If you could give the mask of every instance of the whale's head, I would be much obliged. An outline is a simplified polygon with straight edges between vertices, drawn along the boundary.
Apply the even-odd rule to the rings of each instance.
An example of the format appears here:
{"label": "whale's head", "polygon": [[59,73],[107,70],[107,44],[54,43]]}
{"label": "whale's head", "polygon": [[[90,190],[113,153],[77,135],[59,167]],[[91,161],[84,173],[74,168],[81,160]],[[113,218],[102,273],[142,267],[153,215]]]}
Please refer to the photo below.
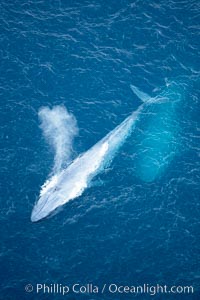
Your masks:
{"label": "whale's head", "polygon": [[37,203],[34,207],[32,211],[31,217],[31,221],[33,222],[37,222],[45,218],[51,214],[59,206],[58,201],[59,198],[57,190],[53,191],[52,190],[50,195],[50,193],[46,193],[42,196],[39,199]]}
{"label": "whale's head", "polygon": [[55,175],[48,180],[42,187],[38,201],[35,205],[32,212],[31,217],[31,222],[37,222],[45,218],[50,215],[54,214],[57,210],[59,208],[66,203],[71,200],[80,196],[84,190],[87,186],[87,176],[81,176],[78,172],[77,176],[73,176],[70,172],[70,176],[63,171],[62,171],[57,175]]}
{"label": "whale's head", "polygon": [[32,212],[31,216],[31,220],[32,222],[36,222],[47,217],[47,216],[59,206],[59,203],[62,203],[62,196],[60,195],[59,188],[59,177],[58,175],[54,175],[51,179],[46,181],[44,185],[42,186],[38,201],[35,205]]}
{"label": "whale's head", "polygon": [[31,221],[33,222],[37,222],[45,218],[49,215],[50,212],[47,210],[46,210],[45,206],[41,207],[40,208],[38,204],[36,204],[32,211],[31,216]]}

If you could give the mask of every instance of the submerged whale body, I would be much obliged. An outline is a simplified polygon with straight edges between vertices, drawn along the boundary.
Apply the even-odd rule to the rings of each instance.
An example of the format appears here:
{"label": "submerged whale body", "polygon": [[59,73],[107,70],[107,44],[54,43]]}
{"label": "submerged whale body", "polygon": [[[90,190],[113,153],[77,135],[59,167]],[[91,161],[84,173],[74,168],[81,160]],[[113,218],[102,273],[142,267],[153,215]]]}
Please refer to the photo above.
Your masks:
{"label": "submerged whale body", "polygon": [[[146,182],[152,182],[160,175],[161,175],[172,160],[178,149],[178,132],[180,132],[178,111],[184,97],[184,86],[180,83],[171,82],[167,86],[155,99],[160,97],[160,101],[154,101],[151,106],[144,110],[144,115],[140,119],[140,124],[138,124],[138,133],[135,138],[132,150],[135,154],[134,161],[133,160],[135,174],[141,179]],[[152,98],[144,93],[137,93],[137,96],[141,98],[147,97]]]}
{"label": "submerged whale body", "polygon": [[38,201],[34,207],[31,216],[31,221],[34,222],[38,221],[46,217],[58,208],[73,199],[79,197],[88,186],[93,178],[98,174],[102,172],[105,168],[109,166],[113,158],[120,147],[130,134],[140,114],[140,112],[143,108],[143,104],[127,118],[124,121],[90,149],[76,158],[67,168],[56,174],[46,181],[42,187]]}

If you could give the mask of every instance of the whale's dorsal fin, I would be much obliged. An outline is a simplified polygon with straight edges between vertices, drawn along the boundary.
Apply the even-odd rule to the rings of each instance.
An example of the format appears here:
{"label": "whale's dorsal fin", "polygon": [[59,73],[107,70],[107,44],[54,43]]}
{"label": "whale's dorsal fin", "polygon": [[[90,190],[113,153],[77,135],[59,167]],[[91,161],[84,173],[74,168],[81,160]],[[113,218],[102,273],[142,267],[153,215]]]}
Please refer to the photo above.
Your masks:
{"label": "whale's dorsal fin", "polygon": [[150,100],[151,98],[152,100],[152,97],[145,93],[139,90],[136,86],[132,85],[130,85],[130,87],[133,92],[138,98],[142,100],[142,102],[146,102]]}

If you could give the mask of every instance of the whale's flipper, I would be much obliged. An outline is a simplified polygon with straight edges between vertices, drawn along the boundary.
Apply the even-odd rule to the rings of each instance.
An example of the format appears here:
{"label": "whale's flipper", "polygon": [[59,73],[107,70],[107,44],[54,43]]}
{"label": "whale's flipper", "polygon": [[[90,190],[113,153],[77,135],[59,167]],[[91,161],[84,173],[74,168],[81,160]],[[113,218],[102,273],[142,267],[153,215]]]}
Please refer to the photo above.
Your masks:
{"label": "whale's flipper", "polygon": [[130,85],[130,87],[133,92],[138,98],[142,100],[142,102],[146,102],[150,100],[151,99],[153,98],[151,97],[147,94],[139,90],[136,86],[132,85]]}

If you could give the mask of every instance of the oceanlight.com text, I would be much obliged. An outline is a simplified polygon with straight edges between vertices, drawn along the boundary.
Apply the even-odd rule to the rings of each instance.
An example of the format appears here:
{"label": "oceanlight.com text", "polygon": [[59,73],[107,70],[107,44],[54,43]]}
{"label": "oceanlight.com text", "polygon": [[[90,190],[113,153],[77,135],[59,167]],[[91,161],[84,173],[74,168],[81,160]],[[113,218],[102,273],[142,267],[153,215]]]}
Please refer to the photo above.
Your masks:
{"label": "oceanlight.com text", "polygon": [[91,283],[86,284],[82,284],[76,283],[71,285],[54,283],[50,284],[43,283],[39,283],[35,285],[29,284],[25,285],[25,291],[28,293],[33,292],[37,294],[53,294],[51,295],[59,294],[64,296],[68,294],[105,294],[103,293],[112,294],[131,294],[136,295],[148,294],[152,296],[159,294],[193,294],[194,290],[193,286],[185,286],[177,285],[179,286],[172,285],[172,286],[156,284],[156,285],[147,284],[137,285],[122,285],[114,283],[100,285],[96,285]]}

